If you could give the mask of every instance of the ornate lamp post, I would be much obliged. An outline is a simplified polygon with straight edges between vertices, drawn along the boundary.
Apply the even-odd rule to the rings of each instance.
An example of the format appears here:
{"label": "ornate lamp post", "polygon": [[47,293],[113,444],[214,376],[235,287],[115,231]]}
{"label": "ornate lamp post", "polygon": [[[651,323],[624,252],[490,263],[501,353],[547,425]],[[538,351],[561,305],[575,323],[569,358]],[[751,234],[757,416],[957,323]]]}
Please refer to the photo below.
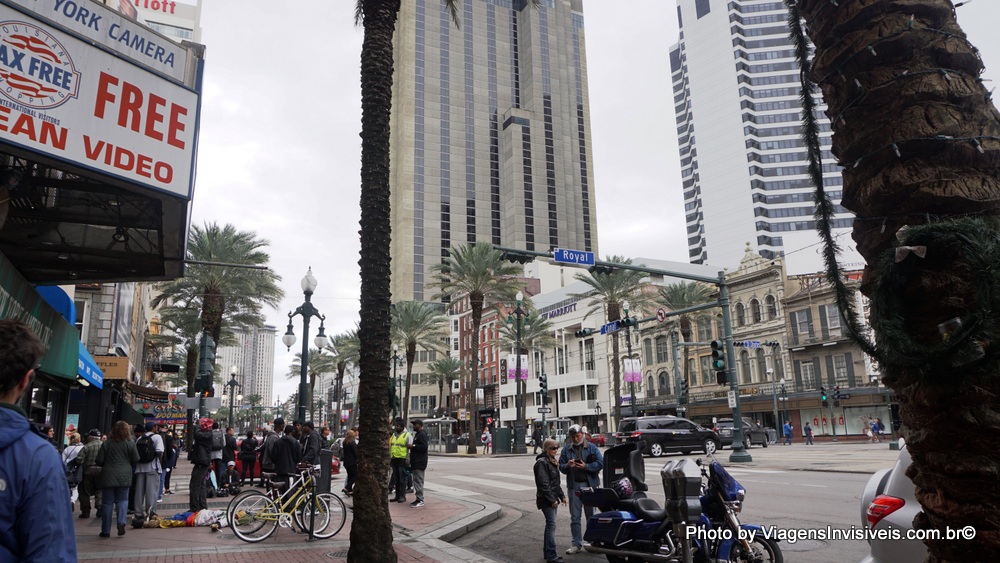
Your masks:
{"label": "ornate lamp post", "polygon": [[317,281],[313,275],[310,267],[301,282],[301,286],[304,294],[304,303],[293,312],[288,312],[289,322],[286,333],[282,338],[282,342],[289,349],[296,341],[296,337],[293,331],[292,318],[297,315],[301,315],[303,319],[303,336],[300,379],[297,408],[298,420],[305,421],[307,414],[307,397],[309,390],[307,379],[309,355],[308,339],[309,335],[309,325],[311,317],[317,317],[321,320],[318,334],[315,338],[314,345],[322,351],[330,341],[325,334],[323,322],[326,318],[311,304],[311,297],[317,285]]}
{"label": "ornate lamp post", "polygon": [[521,338],[523,322],[526,312],[522,309],[523,293],[518,291],[516,295],[516,307],[507,319],[508,326],[514,323],[513,317],[516,317],[516,334],[515,367],[516,386],[515,395],[516,418],[514,425],[514,438],[513,453],[526,453],[524,419],[525,421],[525,397],[523,396],[526,384],[521,375]]}
{"label": "ornate lamp post", "polygon": [[780,381],[781,390],[782,410],[782,428],[787,418],[787,400],[785,383],[785,379],[783,377]]}
{"label": "ornate lamp post", "polygon": [[[637,416],[635,385],[634,376],[630,376],[631,412],[632,416]],[[628,365],[632,366],[632,351],[630,331],[630,323],[626,323],[625,331],[628,359],[629,360]],[[628,320],[630,305],[627,300],[622,302],[622,306],[624,313],[624,318]]]}
{"label": "ornate lamp post", "polygon": [[599,401],[595,401],[596,419],[596,428],[598,429],[598,433],[601,433],[601,417],[602,409]]}
{"label": "ornate lamp post", "polygon": [[[236,387],[242,387],[236,377],[237,371],[237,366],[233,365],[231,369],[231,380],[225,384],[229,387],[229,407],[228,426],[232,427],[234,423],[234,415],[233,411],[234,407],[234,400],[236,397]],[[239,399],[242,400],[242,394]]]}
{"label": "ornate lamp post", "polygon": [[780,428],[778,425],[778,420],[777,393],[777,383],[774,379],[774,370],[769,367],[766,371],[767,377],[771,380],[772,384],[772,393],[774,413],[774,417],[775,425],[777,426],[776,430]]}
{"label": "ornate lamp post", "polygon": [[396,400],[393,406],[393,416],[394,418],[402,413],[402,402],[403,400],[401,392],[401,382],[397,376],[397,365],[399,364],[398,345],[394,344],[393,347],[393,378],[397,389],[396,396]]}

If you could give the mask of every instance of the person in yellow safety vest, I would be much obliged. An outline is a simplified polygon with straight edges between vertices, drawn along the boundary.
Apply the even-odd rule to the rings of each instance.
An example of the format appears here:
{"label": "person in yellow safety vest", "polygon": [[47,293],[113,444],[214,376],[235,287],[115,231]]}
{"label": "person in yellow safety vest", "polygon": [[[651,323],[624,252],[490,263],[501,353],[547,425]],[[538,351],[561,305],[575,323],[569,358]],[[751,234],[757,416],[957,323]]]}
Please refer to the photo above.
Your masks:
{"label": "person in yellow safety vest", "polygon": [[390,485],[390,493],[395,490],[395,496],[391,501],[396,502],[405,502],[407,489],[406,466],[409,450],[412,446],[412,436],[405,428],[403,419],[397,417],[393,422],[394,432],[390,437],[389,443],[390,447],[390,467],[392,471],[392,479]]}

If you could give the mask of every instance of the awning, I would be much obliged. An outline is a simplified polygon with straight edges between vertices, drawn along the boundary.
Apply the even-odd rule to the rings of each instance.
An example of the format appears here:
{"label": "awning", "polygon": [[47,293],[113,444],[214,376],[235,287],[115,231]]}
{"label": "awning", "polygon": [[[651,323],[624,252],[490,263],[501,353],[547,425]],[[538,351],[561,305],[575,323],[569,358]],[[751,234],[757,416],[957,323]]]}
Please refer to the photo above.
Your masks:
{"label": "awning", "polygon": [[90,354],[86,349],[82,342],[79,343],[78,375],[84,380],[99,389],[103,389],[103,383],[104,377],[102,372]]}
{"label": "awning", "polygon": [[147,422],[146,418],[135,410],[131,405],[123,401],[121,404],[120,419],[125,421],[131,425],[144,424]]}

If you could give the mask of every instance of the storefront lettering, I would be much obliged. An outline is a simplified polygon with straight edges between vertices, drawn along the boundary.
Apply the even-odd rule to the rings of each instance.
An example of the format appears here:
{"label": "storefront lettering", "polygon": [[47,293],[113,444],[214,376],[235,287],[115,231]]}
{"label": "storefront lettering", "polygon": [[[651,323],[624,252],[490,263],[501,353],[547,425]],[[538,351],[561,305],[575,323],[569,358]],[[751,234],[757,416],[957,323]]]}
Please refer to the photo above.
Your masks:
{"label": "storefront lettering", "polygon": [[60,150],[65,150],[67,138],[67,129],[56,125],[48,121],[43,120],[38,124],[31,115],[24,113],[19,113],[11,126],[9,118],[11,110],[4,105],[0,105],[0,131],[8,132],[14,135],[24,136],[32,141],[48,145]]}
{"label": "storefront lettering", "polygon": [[42,342],[45,347],[49,348],[53,330],[48,327],[41,321],[33,316],[2,287],[0,287],[0,318],[10,318],[20,320],[29,326],[32,331]]}

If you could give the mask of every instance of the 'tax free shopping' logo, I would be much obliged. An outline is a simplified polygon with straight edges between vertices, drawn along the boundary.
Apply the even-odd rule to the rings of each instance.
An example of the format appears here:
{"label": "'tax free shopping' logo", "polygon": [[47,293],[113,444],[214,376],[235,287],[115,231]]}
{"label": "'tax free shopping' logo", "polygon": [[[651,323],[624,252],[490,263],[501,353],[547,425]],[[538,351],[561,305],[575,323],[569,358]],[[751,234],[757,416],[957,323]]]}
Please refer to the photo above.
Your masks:
{"label": "'tax free shopping' logo", "polygon": [[56,107],[77,96],[80,76],[64,46],[45,30],[35,25],[19,21],[0,21],[0,94],[17,103],[36,109],[47,109]]}

